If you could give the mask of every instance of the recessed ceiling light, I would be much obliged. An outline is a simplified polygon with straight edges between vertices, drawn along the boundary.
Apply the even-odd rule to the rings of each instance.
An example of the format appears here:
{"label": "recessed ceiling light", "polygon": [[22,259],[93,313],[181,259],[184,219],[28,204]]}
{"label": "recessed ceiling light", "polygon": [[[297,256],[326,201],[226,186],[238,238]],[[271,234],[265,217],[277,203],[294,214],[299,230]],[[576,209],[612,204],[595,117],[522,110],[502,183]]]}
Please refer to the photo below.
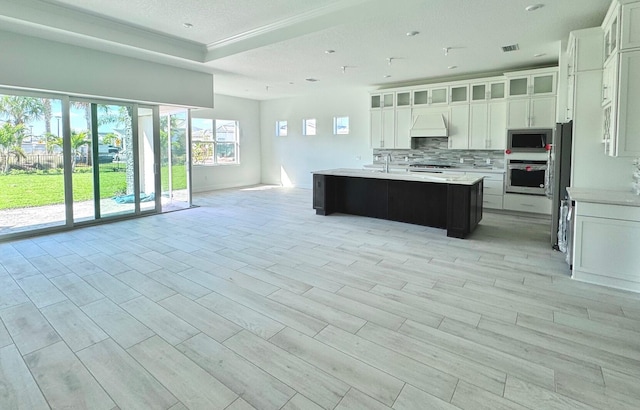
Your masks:
{"label": "recessed ceiling light", "polygon": [[384,75],[383,78],[389,78],[392,76],[390,75],[386,74],[388,75]]}
{"label": "recessed ceiling light", "polygon": [[289,85],[294,85],[294,82],[289,82]]}
{"label": "recessed ceiling light", "polygon": [[329,49],[327,50],[325,50],[325,54],[331,54],[335,53],[335,50]]}
{"label": "recessed ceiling light", "polygon": [[534,4],[526,7],[525,10],[529,12],[537,10],[545,6],[543,5],[545,4]]}
{"label": "recessed ceiling light", "polygon": [[449,66],[446,68],[451,69],[455,69],[458,67],[454,65],[450,65],[452,66]]}
{"label": "recessed ceiling light", "polygon": [[315,82],[319,81],[318,79],[314,78],[306,78],[305,81],[311,82]]}
{"label": "recessed ceiling light", "polygon": [[406,36],[412,37],[417,35],[421,33],[418,31],[410,31],[406,33]]}
{"label": "recessed ceiling light", "polygon": [[538,58],[539,57],[545,56],[547,54],[543,53],[536,53],[538,54],[534,54],[534,57]]}
{"label": "recessed ceiling light", "polygon": [[193,24],[186,22],[184,24],[183,22],[183,27],[188,29],[193,28]]}

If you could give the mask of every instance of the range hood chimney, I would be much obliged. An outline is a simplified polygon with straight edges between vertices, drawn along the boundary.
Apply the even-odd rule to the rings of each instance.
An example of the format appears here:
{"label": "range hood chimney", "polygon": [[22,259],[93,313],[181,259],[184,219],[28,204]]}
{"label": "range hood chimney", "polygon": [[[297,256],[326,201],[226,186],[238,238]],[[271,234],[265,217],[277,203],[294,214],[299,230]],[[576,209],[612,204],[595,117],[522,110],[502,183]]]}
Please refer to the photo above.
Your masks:
{"label": "range hood chimney", "polygon": [[440,113],[431,113],[429,114],[422,114],[415,117],[410,132],[410,137],[447,137],[448,133],[444,115]]}

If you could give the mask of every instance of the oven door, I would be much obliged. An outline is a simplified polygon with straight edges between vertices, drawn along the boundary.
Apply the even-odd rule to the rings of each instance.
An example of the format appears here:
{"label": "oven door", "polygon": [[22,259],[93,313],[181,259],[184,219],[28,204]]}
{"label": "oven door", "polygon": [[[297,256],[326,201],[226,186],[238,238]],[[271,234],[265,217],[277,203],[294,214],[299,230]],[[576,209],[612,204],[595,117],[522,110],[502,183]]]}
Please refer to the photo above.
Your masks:
{"label": "oven door", "polygon": [[546,161],[509,160],[507,168],[507,180],[505,192],[509,193],[518,193],[540,195],[545,195],[545,183],[547,179],[548,166]]}
{"label": "oven door", "polygon": [[552,129],[526,129],[524,130],[509,130],[507,134],[508,149],[513,152],[545,152],[547,145],[551,143],[551,139]]}

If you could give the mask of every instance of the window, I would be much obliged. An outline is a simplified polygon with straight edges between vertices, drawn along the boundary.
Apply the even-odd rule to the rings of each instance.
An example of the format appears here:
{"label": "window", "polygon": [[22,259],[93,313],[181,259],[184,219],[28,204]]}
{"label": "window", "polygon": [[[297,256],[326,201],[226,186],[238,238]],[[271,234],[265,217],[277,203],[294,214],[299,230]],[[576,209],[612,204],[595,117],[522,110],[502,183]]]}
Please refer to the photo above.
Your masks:
{"label": "window", "polygon": [[237,121],[231,120],[220,120],[202,119],[194,118],[192,121],[192,156],[194,165],[218,165],[235,164],[239,163],[239,125]]}
{"label": "window", "polygon": [[287,121],[285,120],[281,121],[276,121],[276,136],[287,136]]}
{"label": "window", "polygon": [[312,135],[316,135],[316,119],[303,119],[303,135],[312,136]]}
{"label": "window", "polygon": [[337,135],[344,135],[349,134],[349,119],[348,115],[343,117],[334,117],[333,122],[334,134]]}

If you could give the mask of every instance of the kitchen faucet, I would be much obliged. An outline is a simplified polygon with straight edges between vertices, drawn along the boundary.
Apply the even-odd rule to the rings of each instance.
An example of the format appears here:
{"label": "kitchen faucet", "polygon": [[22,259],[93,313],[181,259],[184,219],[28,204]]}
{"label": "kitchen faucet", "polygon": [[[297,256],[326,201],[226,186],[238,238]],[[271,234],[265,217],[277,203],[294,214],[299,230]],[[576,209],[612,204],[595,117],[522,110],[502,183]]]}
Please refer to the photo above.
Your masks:
{"label": "kitchen faucet", "polygon": [[391,155],[390,153],[386,153],[384,157],[385,161],[383,169],[383,172],[388,173],[389,173],[389,164],[391,160]]}

